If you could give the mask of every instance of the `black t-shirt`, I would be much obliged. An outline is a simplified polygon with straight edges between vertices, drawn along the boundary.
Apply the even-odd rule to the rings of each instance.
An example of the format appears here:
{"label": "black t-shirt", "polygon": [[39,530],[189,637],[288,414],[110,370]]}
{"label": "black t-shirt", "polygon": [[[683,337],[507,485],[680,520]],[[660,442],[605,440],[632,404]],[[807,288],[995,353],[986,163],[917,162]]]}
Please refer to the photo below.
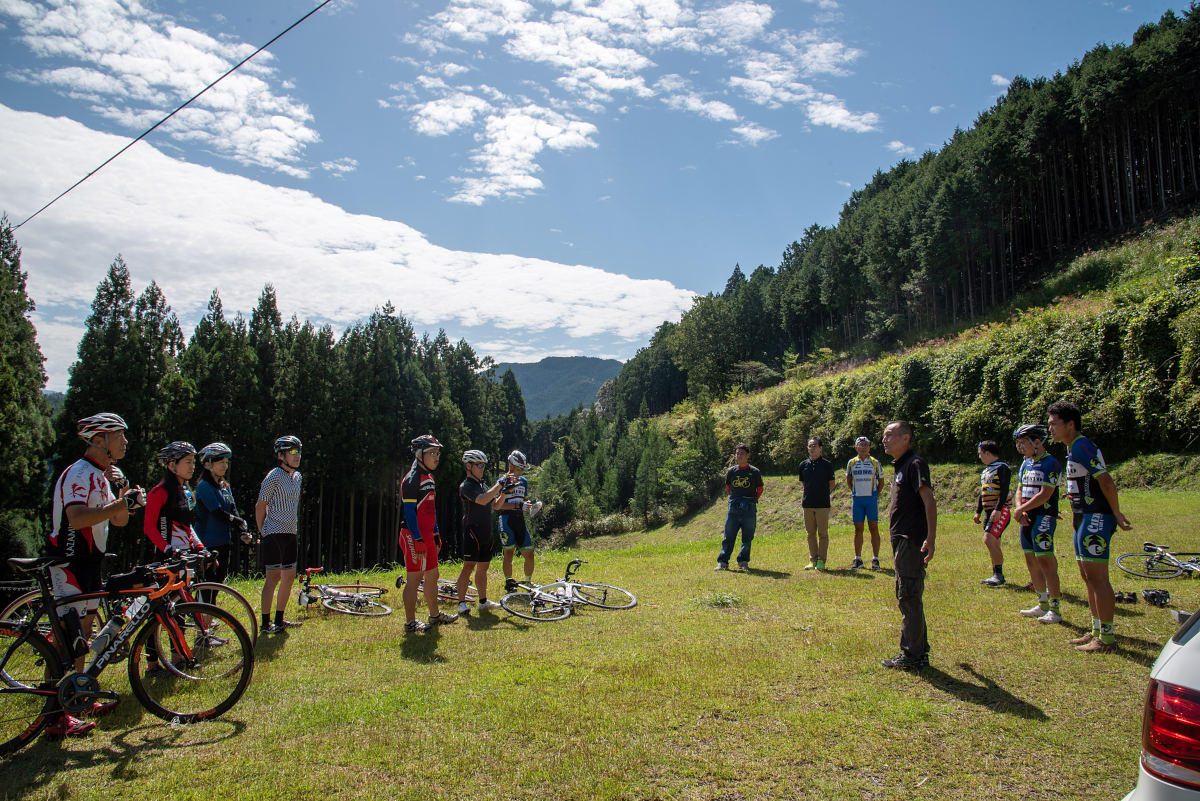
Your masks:
{"label": "black t-shirt", "polygon": [[745,498],[756,501],[759,495],[759,488],[764,487],[761,473],[757,467],[749,465],[743,470],[735,464],[727,470],[726,483],[730,498]]}
{"label": "black t-shirt", "polygon": [[480,504],[475,501],[479,496],[487,493],[490,488],[468,476],[460,485],[459,490],[460,496],[464,504],[463,522],[464,528],[482,534],[491,532],[491,504]]}
{"label": "black t-shirt", "polygon": [[830,482],[836,479],[833,464],[823,456],[814,460],[810,458],[801,463],[799,470],[799,478],[804,484],[802,507],[818,509],[831,507],[830,488]]}
{"label": "black t-shirt", "polygon": [[892,537],[905,537],[916,544],[922,542],[927,538],[928,531],[925,504],[919,492],[922,486],[931,486],[929,469],[927,463],[910,449],[894,462],[895,472],[891,490],[890,523],[890,533]]}

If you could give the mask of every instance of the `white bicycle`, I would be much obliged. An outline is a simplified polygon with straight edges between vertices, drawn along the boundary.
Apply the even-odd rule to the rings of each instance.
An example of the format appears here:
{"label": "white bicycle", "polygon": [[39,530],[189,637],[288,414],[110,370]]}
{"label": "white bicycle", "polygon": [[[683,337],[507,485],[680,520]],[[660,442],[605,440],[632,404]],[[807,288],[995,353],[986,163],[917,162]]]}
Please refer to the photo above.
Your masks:
{"label": "white bicycle", "polygon": [[602,583],[573,581],[572,577],[584,563],[579,559],[574,559],[569,562],[563,579],[548,584],[538,585],[519,583],[521,589],[504,595],[500,600],[502,607],[515,616],[534,621],[550,621],[561,620],[571,615],[576,606],[592,606],[604,609],[628,609],[637,605],[637,599],[633,594],[621,588]]}

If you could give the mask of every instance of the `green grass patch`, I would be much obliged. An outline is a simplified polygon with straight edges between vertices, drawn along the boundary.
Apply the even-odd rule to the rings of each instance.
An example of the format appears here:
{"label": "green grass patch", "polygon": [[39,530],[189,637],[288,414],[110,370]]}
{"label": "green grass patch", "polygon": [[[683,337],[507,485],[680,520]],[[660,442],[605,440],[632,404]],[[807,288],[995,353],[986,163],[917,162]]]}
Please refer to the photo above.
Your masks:
{"label": "green grass patch", "polygon": [[[143,712],[129,692],[121,664],[107,670],[101,683],[123,694],[123,704],[90,737],[58,744],[42,740],[0,764],[0,797],[11,799],[422,799],[796,799],[1120,798],[1136,781],[1142,701],[1151,662],[1175,627],[1167,611],[1144,604],[1117,606],[1117,654],[1078,654],[1064,643],[1090,622],[1066,531],[1058,534],[1066,626],[1044,626],[1016,614],[1035,599],[1015,586],[1027,579],[1013,531],[1003,537],[1010,586],[993,590],[977,583],[990,571],[980,531],[961,504],[947,497],[926,592],[933,670],[918,676],[883,670],[878,661],[897,651],[899,622],[886,538],[881,572],[850,572],[852,530],[844,508],[834,516],[827,573],[803,572],[807,557],[794,478],[768,478],[750,571],[713,572],[723,519],[722,503],[663,527],[588,539],[572,550],[539,552],[537,576],[550,580],[576,555],[586,561],[578,577],[622,585],[640,598],[632,611],[584,609],[561,623],[532,623],[501,614],[477,614],[425,635],[404,635],[399,593],[384,596],[398,612],[375,620],[288,609],[306,623],[286,636],[261,638],[253,683],[241,703],[217,722],[175,728]],[[1115,553],[1137,550],[1143,540],[1164,540],[1180,550],[1200,550],[1198,493],[1123,490],[1121,503],[1136,529],[1116,537]],[[1180,609],[1200,606],[1200,581],[1161,582]],[[1115,589],[1138,592],[1154,584],[1115,572]],[[493,596],[500,585],[499,564],[490,573]],[[239,585],[253,599],[259,584]]]}

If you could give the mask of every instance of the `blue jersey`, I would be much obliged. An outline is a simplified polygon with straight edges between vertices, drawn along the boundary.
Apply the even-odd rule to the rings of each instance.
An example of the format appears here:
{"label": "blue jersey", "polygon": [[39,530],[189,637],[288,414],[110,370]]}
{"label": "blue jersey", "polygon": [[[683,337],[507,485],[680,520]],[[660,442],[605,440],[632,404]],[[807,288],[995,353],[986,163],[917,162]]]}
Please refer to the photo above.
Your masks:
{"label": "blue jersey", "polygon": [[1094,477],[1108,471],[1100,449],[1086,437],[1080,435],[1071,444],[1068,450],[1067,475],[1067,490],[1073,511],[1080,513],[1112,514],[1111,506],[1101,491]]}
{"label": "blue jersey", "polygon": [[852,481],[852,497],[877,496],[879,491],[879,482],[883,477],[884,473],[880,462],[873,457],[869,456],[864,460],[856,456],[848,461],[846,468],[846,474]]}
{"label": "blue jersey", "polygon": [[506,484],[503,491],[505,504],[517,504],[516,509],[499,509],[500,515],[503,521],[514,516],[523,518],[523,512],[520,505],[525,501],[528,493],[528,481],[525,476],[521,475],[510,481],[506,480]]}
{"label": "blue jersey", "polygon": [[1020,502],[1024,503],[1036,496],[1046,486],[1054,487],[1056,491],[1040,506],[1026,510],[1030,518],[1041,515],[1057,517],[1058,509],[1058,491],[1060,466],[1055,457],[1045,452],[1040,459],[1025,458],[1019,469],[1019,486]]}

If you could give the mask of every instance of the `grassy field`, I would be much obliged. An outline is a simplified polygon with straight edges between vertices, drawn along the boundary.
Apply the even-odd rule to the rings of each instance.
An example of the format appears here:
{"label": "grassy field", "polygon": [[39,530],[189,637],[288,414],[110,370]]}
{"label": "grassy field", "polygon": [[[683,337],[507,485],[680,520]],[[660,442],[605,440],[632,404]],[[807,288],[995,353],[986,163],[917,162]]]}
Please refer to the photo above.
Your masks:
{"label": "grassy field", "polygon": [[[1150,664],[1175,627],[1165,609],[1118,604],[1119,653],[1077,654],[1064,643],[1090,622],[1067,536],[1058,536],[1066,626],[1044,626],[1015,614],[1035,598],[1014,586],[992,590],[977,583],[990,572],[978,530],[966,514],[945,509],[925,594],[934,668],[920,676],[886,671],[878,661],[897,652],[899,622],[885,536],[882,572],[849,573],[851,529],[844,513],[834,521],[827,574],[807,572],[795,481],[768,479],[750,572],[713,573],[723,505],[662,528],[585,542],[576,550],[539,553],[538,576],[549,581],[575,555],[587,560],[579,578],[615,583],[636,592],[641,603],[631,611],[586,610],[560,623],[528,623],[502,613],[477,615],[427,634],[404,636],[402,613],[374,620],[313,613],[291,634],[260,639],[253,683],[241,703],[217,722],[175,728],[145,713],[128,692],[122,664],[109,669],[101,681],[124,694],[123,704],[87,738],[58,744],[44,740],[0,763],[0,797],[18,799],[310,799],[792,799],[1119,798],[1135,784],[1142,702]],[[1114,552],[1137,550],[1145,538],[1200,551],[1197,492],[1126,491],[1121,501],[1136,529],[1117,536]],[[1200,581],[1161,582],[1179,609],[1200,605]],[[1023,583],[1028,576],[1011,528],[1004,541],[1010,581]],[[1115,589],[1140,591],[1152,584],[1115,572]],[[384,599],[400,607],[395,590]]]}

